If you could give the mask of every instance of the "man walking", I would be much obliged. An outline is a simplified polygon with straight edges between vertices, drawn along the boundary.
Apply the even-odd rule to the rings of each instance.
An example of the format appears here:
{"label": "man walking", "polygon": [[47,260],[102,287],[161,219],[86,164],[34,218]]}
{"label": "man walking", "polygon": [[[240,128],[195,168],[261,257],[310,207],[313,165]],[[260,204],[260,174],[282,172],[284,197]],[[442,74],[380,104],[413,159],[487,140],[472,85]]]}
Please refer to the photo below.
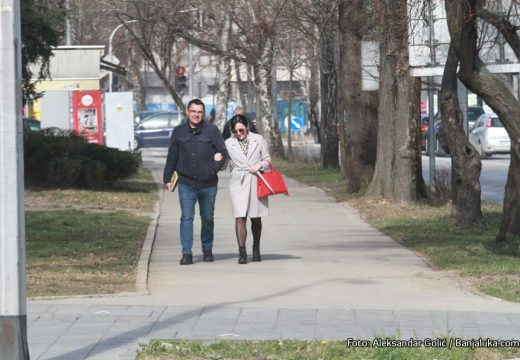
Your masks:
{"label": "man walking", "polygon": [[193,241],[193,222],[196,204],[198,201],[202,225],[201,230],[201,238],[203,254],[203,261],[210,262],[214,260],[212,252],[214,223],[214,208],[217,191],[218,178],[217,174],[222,168],[228,155],[223,139],[218,129],[215,125],[204,121],[205,107],[203,102],[198,99],[194,99],[189,102],[187,109],[188,122],[176,127],[172,133],[167,159],[163,175],[163,181],[167,188],[171,187],[170,179],[174,171],[177,171],[179,178],[178,188],[181,211],[180,235],[182,248],[182,254],[181,265],[188,265],[193,263],[192,249]]}
{"label": "man walking", "polygon": [[[230,136],[231,138],[230,120],[228,120],[225,125],[222,134],[224,140],[227,140]],[[252,121],[248,117],[248,130],[254,133],[258,133],[256,127]],[[244,110],[241,106],[237,106],[234,110],[234,115],[243,115],[245,116]]]}

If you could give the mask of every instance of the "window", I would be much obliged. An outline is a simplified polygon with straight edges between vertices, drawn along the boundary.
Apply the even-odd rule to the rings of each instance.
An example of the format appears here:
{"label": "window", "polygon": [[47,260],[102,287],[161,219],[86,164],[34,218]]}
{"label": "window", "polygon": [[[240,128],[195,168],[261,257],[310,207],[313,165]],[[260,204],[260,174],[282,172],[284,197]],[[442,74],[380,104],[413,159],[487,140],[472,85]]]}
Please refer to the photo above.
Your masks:
{"label": "window", "polygon": [[490,118],[491,120],[491,127],[499,127],[503,128],[503,125],[498,117],[492,117]]}
{"label": "window", "polygon": [[143,128],[147,130],[152,129],[157,129],[164,128],[168,127],[169,119],[167,114],[163,115],[160,115],[153,117],[147,121],[146,121],[142,124]]}
{"label": "window", "polygon": [[170,126],[172,127],[175,127],[181,124],[181,118],[179,115],[179,113],[172,113],[170,114],[169,115]]}
{"label": "window", "polygon": [[471,121],[475,121],[478,117],[484,113],[484,111],[482,108],[478,107],[469,107],[468,110],[468,120]]}

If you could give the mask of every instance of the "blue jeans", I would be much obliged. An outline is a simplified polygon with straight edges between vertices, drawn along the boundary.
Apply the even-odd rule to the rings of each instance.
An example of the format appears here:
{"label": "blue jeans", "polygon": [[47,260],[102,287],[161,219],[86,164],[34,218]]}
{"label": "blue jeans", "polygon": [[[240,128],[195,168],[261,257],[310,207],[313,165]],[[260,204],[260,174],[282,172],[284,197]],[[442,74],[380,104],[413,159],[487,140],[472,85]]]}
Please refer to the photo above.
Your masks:
{"label": "blue jeans", "polygon": [[214,208],[217,191],[217,186],[215,186],[199,189],[193,187],[179,182],[178,188],[181,210],[181,215],[180,234],[182,249],[182,254],[192,254],[193,236],[193,224],[195,209],[195,205],[198,200],[202,226],[201,229],[201,238],[203,251],[211,250],[213,245],[214,221]]}

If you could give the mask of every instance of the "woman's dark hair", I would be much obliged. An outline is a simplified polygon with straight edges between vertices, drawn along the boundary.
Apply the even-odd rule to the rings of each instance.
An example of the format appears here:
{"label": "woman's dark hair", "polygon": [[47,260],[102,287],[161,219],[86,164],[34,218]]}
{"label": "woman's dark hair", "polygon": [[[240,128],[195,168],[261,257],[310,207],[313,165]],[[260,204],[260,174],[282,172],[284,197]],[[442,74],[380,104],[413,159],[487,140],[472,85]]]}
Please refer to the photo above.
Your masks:
{"label": "woman's dark hair", "polygon": [[232,132],[234,130],[237,123],[240,123],[244,125],[247,130],[248,128],[248,119],[243,115],[238,114],[240,115],[235,115],[231,118],[229,123],[230,129]]}

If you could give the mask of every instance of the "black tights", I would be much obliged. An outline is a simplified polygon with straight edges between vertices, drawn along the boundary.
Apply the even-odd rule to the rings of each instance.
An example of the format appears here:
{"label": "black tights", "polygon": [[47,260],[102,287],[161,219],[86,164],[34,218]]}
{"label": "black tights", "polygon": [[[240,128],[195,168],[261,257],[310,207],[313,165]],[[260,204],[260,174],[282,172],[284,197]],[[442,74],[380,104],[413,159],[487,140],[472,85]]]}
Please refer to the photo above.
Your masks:
{"label": "black tights", "polygon": [[[237,240],[239,247],[245,246],[246,239],[247,235],[247,231],[246,227],[247,219],[245,216],[240,218],[235,218],[236,222],[235,227]],[[258,218],[251,218],[251,232],[252,230],[254,244],[259,244],[262,229],[262,225],[261,218],[257,217]]]}

